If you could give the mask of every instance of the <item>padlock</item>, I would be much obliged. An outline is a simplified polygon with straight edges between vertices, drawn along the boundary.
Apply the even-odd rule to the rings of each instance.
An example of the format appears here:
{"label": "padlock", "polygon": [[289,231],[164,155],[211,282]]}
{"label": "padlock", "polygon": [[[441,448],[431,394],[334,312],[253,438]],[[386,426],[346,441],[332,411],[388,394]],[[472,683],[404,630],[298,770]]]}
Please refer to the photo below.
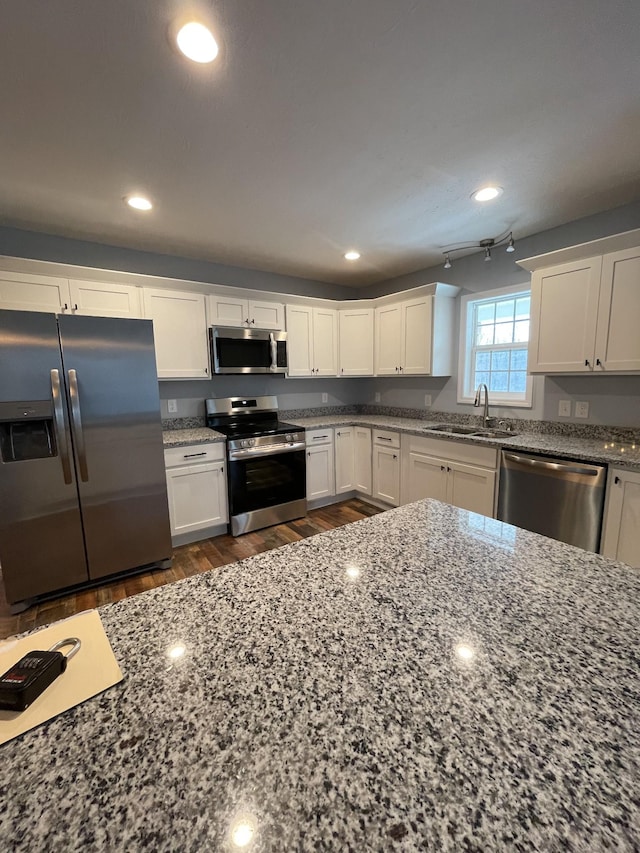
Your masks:
{"label": "padlock", "polygon": [[[68,662],[80,649],[81,641],[77,638],[68,638],[55,644],[47,651],[31,651],[0,677],[0,710],[23,711],[60,675],[66,670]],[[67,655],[57,650],[68,645],[73,646]]]}

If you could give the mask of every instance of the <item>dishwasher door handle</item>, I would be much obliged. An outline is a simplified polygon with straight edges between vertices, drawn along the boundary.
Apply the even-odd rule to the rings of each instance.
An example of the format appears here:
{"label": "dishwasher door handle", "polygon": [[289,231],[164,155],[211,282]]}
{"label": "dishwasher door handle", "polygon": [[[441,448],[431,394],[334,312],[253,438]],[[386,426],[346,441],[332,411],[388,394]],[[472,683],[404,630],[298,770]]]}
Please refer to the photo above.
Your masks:
{"label": "dishwasher door handle", "polygon": [[539,468],[560,473],[569,473],[587,476],[592,476],[597,477],[599,473],[599,469],[592,467],[577,467],[574,463],[550,462],[521,456],[513,453],[503,452],[504,458],[509,461],[511,461],[534,468]]}

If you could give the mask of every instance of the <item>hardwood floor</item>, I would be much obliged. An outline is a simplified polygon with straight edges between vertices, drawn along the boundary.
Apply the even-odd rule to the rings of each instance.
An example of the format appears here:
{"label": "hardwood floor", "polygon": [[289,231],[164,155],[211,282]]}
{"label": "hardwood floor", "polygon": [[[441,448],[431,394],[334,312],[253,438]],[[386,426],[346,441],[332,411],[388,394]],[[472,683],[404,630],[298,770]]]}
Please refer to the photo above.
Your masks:
{"label": "hardwood floor", "polygon": [[173,555],[173,563],[171,569],[149,571],[91,588],[70,593],[37,604],[17,616],[11,615],[0,583],[0,639],[50,623],[82,611],[120,600],[130,596],[276,548],[376,514],[381,510],[356,498],[319,509],[311,510],[304,518],[236,537],[226,535],[175,548]]}

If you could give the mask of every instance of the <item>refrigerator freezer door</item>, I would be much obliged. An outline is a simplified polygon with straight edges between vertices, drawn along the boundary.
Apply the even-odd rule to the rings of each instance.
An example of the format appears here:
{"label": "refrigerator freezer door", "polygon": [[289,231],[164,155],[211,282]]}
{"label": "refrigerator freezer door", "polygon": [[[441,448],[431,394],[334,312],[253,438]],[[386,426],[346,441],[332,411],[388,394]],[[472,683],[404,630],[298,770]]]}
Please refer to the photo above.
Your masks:
{"label": "refrigerator freezer door", "polygon": [[93,579],[166,559],[172,556],[153,332],[152,321],[59,315],[58,321],[73,438],[75,462],[83,518],[89,575]]}
{"label": "refrigerator freezer door", "polygon": [[7,600],[12,603],[87,581],[87,570],[75,474],[69,456],[70,446],[69,425],[63,393],[62,367],[55,314],[0,310],[0,420],[7,432],[27,434],[30,421],[39,434],[50,436],[51,455],[43,455],[42,440],[38,451],[13,454],[18,461],[11,461],[11,454],[4,445],[0,463],[0,562]]}

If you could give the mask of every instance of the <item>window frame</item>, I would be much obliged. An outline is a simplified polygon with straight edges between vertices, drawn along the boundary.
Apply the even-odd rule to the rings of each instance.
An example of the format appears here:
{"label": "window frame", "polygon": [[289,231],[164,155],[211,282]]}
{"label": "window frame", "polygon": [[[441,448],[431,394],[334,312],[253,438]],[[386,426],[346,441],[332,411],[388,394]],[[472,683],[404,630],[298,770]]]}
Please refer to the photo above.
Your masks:
{"label": "window frame", "polygon": [[[473,339],[474,325],[473,327],[474,304],[483,301],[489,302],[506,298],[515,298],[519,296],[531,295],[531,288],[529,282],[502,288],[465,294],[461,299],[459,347],[457,402],[463,404],[473,404],[475,397],[475,388],[468,392],[467,388],[470,384],[469,379],[472,368],[471,361],[471,354],[474,348]],[[526,387],[523,397],[514,397],[512,392],[489,392],[489,404],[495,406],[533,408],[533,377],[527,372]],[[522,348],[512,344],[504,344],[505,348]],[[531,323],[531,313],[528,321]],[[528,351],[529,342],[526,345]]]}

